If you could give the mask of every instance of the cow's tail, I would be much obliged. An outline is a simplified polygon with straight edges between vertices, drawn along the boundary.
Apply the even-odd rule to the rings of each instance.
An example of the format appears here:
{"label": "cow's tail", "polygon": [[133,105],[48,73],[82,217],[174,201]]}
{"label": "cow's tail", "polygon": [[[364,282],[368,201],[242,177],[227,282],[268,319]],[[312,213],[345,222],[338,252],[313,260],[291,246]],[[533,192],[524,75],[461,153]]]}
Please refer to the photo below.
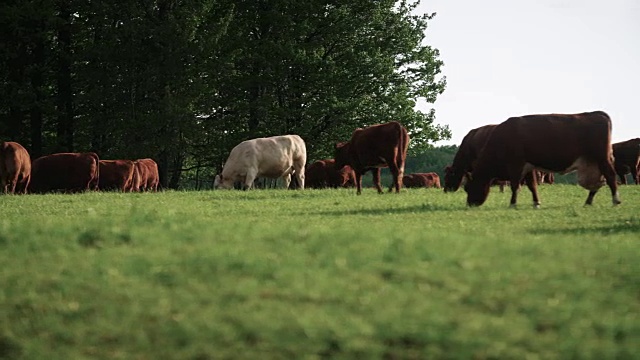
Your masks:
{"label": "cow's tail", "polygon": [[406,157],[407,155],[409,140],[408,134],[406,128],[400,124],[399,124],[398,128],[399,144],[397,163],[401,166],[399,166],[400,178],[404,174]]}

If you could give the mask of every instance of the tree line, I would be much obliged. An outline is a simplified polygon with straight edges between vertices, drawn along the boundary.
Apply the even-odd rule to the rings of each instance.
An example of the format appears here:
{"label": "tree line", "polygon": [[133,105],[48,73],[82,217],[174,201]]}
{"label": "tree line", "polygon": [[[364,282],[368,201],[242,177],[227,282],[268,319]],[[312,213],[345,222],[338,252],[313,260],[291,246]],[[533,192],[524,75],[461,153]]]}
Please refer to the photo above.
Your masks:
{"label": "tree line", "polygon": [[219,171],[231,148],[243,140],[258,137],[294,133],[306,140],[309,160],[331,157],[334,142],[347,140],[355,128],[395,120],[400,122],[410,131],[412,152],[419,153],[431,147],[430,142],[451,138],[449,127],[435,123],[435,111],[421,112],[414,107],[420,98],[432,104],[447,86],[438,50],[425,43],[427,25],[435,14],[414,14],[419,1],[371,0],[140,0],[124,2],[89,0],[4,0],[0,6],[0,139],[21,142],[34,158],[54,152],[94,151],[103,159],[132,159],[150,157],[158,162],[162,185],[172,189],[183,185],[186,179],[210,179]]}

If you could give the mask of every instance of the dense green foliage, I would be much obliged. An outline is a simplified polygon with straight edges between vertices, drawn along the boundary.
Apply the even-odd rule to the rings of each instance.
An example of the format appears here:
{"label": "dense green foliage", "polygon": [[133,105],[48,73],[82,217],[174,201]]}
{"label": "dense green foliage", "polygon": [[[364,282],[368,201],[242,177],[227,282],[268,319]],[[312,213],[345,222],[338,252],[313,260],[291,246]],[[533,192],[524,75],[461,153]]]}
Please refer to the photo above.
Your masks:
{"label": "dense green foliage", "polygon": [[582,207],[587,191],[573,185],[546,185],[541,187],[542,209],[533,210],[527,190],[522,193],[518,210],[508,208],[509,195],[493,191],[484,207],[469,209],[464,205],[464,192],[446,194],[436,189],[407,189],[398,194],[379,195],[369,188],[357,197],[353,189],[289,191],[279,190],[140,193],[89,193],[74,195],[0,196],[0,284],[0,359],[172,359],[291,358],[522,359],[628,359],[636,357],[640,340],[640,249],[636,240],[640,231],[640,186],[621,187],[622,206],[612,207],[606,190],[597,195],[594,206]]}
{"label": "dense green foliage", "polygon": [[4,0],[0,6],[0,139],[21,142],[34,157],[58,151],[95,151],[102,159],[154,157],[159,164],[163,184],[176,188],[185,169],[197,169],[209,176],[219,168],[233,146],[247,138],[295,133],[306,139],[310,160],[329,156],[334,142],[346,140],[355,128],[396,119],[410,130],[413,150],[427,148],[430,142],[451,137],[448,127],[434,124],[435,112],[422,113],[414,108],[418,98],[433,103],[446,86],[438,51],[425,43],[427,24],[434,14],[414,15],[418,2],[387,0],[315,0],[295,2],[284,0],[144,0],[121,3],[105,1]]}

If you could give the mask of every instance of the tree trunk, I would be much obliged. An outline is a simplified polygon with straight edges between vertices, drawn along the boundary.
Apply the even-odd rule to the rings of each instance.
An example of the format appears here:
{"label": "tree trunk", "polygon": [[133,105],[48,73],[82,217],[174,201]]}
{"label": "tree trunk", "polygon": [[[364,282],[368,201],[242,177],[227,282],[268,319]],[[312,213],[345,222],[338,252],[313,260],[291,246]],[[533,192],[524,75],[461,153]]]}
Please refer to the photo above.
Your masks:
{"label": "tree trunk", "polygon": [[44,62],[44,39],[38,38],[33,50],[33,68],[30,75],[31,85],[34,96],[34,100],[31,105],[30,110],[31,134],[31,154],[34,159],[43,155],[43,142],[42,138],[43,124],[43,113],[42,109],[43,95],[43,69],[45,65]]}
{"label": "tree trunk", "polygon": [[71,45],[71,15],[67,4],[64,1],[59,3],[60,7],[58,16],[60,23],[58,30],[58,40],[59,44],[58,65],[57,86],[58,90],[57,97],[57,147],[59,151],[66,152],[73,152],[74,116],[71,72],[71,60],[72,56]]}

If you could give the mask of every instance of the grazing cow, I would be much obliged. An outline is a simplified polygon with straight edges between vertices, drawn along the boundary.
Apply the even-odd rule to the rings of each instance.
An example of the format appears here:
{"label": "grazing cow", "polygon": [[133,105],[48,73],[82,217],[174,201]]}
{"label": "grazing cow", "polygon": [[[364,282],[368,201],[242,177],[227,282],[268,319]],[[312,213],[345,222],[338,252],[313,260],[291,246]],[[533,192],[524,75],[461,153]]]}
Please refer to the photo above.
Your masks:
{"label": "grazing cow", "polygon": [[259,138],[243,141],[232,149],[220,175],[217,175],[214,184],[214,188],[232,189],[234,182],[239,181],[243,182],[243,189],[251,189],[257,177],[274,178],[283,178],[284,188],[288,188],[291,181],[292,173],[296,178],[300,189],[304,189],[305,185],[306,146],[304,141],[299,135],[283,135],[263,138]]}
{"label": "grazing cow", "polygon": [[355,179],[358,196],[362,190],[362,175],[371,169],[373,173],[373,181],[379,193],[383,192],[380,182],[381,167],[388,167],[393,177],[393,184],[397,194],[402,186],[402,182],[407,151],[409,142],[409,138],[406,128],[396,121],[375,125],[360,129],[356,129],[348,142],[335,144],[335,159],[336,167],[341,168],[347,165],[351,166],[355,173]]}
{"label": "grazing cow", "polygon": [[486,143],[491,133],[497,125],[491,124],[470,130],[467,135],[463,138],[458,150],[455,155],[453,163],[445,168],[444,187],[444,192],[453,192],[457,191],[462,183],[463,179],[468,177],[472,170],[480,152]]}
{"label": "grazing cow", "polygon": [[640,167],[640,138],[635,138],[625,141],[612,144],[614,160],[614,164],[616,172],[619,177],[622,184],[627,184],[626,174],[630,172],[636,185],[640,183],[640,176],[637,169]]}
{"label": "grazing cow", "polygon": [[99,160],[99,190],[119,190],[123,192],[128,191],[132,191],[133,187],[133,181],[135,166],[133,161],[129,160]]}
{"label": "grazing cow", "polygon": [[31,175],[31,162],[29,154],[23,146],[16,142],[2,142],[0,145],[0,183],[5,194],[26,193]]}
{"label": "grazing cow", "polygon": [[416,173],[408,174],[403,176],[403,186],[410,188],[441,188],[439,175],[433,171],[428,173]]}
{"label": "grazing cow", "polygon": [[31,180],[28,188],[30,193],[42,193],[54,191],[77,192],[88,190],[98,190],[99,174],[99,159],[96,153],[91,152],[87,153],[59,153],[43,156],[33,161],[31,172]]}
{"label": "grazing cow", "polygon": [[611,137],[611,121],[608,115],[601,111],[572,114],[531,115],[511,118],[496,126],[485,146],[480,154],[470,179],[465,186],[467,193],[467,203],[471,206],[478,206],[483,204],[488,196],[491,180],[495,178],[510,180],[512,194],[510,204],[515,208],[517,197],[517,191],[523,177],[533,196],[533,205],[538,208],[540,204],[538,197],[537,186],[532,170],[539,169],[546,171],[565,173],[577,170],[578,183],[590,191],[585,204],[592,205],[593,198],[600,187],[604,185],[603,175],[610,189],[614,206],[620,203],[618,195],[612,156]]}
{"label": "grazing cow", "polygon": [[136,188],[136,181],[133,181],[132,191],[157,191],[159,184],[159,172],[157,163],[153,159],[147,158],[135,160],[134,162],[135,170],[138,174],[133,177],[138,179]]}
{"label": "grazing cow", "polygon": [[327,159],[323,160],[319,160],[309,165],[306,171],[305,178],[306,186],[310,188],[323,188],[330,187],[335,188],[353,186],[355,183],[355,174],[352,168],[347,165],[340,169],[336,169],[334,159]]}

